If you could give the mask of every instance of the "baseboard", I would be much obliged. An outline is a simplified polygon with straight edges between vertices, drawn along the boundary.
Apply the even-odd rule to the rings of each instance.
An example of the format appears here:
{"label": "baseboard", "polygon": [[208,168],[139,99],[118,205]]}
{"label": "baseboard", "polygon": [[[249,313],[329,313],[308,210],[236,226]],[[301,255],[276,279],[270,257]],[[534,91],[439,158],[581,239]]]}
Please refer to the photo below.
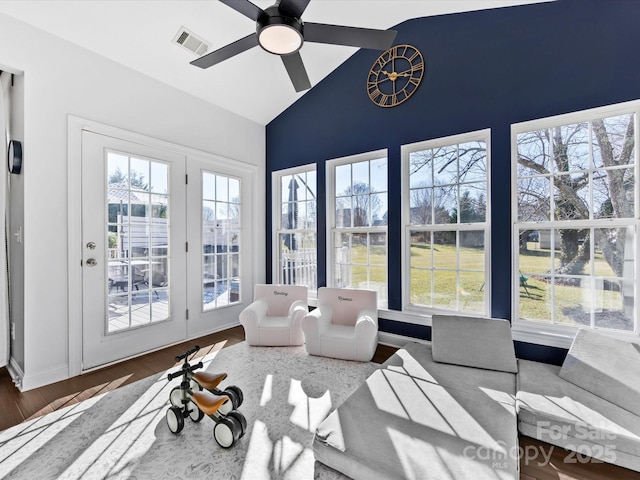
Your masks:
{"label": "baseboard", "polygon": [[22,392],[30,390],[63,380],[68,379],[68,365],[60,365],[35,374],[25,374],[12,357],[8,369],[17,388]]}
{"label": "baseboard", "polygon": [[24,374],[21,368],[17,362],[14,357],[10,357],[9,362],[6,367],[11,377],[13,382],[19,390],[22,390],[22,379]]}
{"label": "baseboard", "polygon": [[425,340],[415,338],[387,332],[378,332],[378,343],[384,345],[398,348],[402,348],[405,344],[409,342],[430,343]]}

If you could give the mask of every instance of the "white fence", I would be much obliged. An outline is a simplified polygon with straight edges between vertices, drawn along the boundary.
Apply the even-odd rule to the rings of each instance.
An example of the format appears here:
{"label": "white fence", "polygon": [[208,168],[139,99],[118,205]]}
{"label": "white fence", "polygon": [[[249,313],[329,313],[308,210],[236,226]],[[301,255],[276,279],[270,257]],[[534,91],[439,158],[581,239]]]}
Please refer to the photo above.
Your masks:
{"label": "white fence", "polygon": [[289,252],[281,252],[281,263],[280,267],[281,275],[281,281],[283,284],[306,285],[309,290],[317,290],[317,258],[315,249],[303,249]]}

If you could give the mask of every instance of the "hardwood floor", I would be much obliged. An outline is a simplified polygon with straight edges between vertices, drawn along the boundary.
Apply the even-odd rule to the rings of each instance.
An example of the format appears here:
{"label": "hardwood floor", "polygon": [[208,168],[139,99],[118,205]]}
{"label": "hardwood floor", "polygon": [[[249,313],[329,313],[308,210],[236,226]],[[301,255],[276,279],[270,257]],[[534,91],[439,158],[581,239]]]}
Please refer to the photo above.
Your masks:
{"label": "hardwood floor", "polygon": [[[64,407],[121,387],[154,374],[160,373],[178,365],[175,361],[175,356],[184,352],[197,344],[202,348],[196,357],[236,344],[244,340],[244,329],[240,326],[176,345],[76,377],[22,393],[15,387],[6,368],[0,368],[0,431]],[[567,451],[527,437],[520,436],[520,450],[524,453],[520,463],[521,472],[520,480],[640,480],[640,473],[574,456]],[[372,361],[381,364],[397,350],[393,347],[379,345]],[[545,462],[543,455],[548,456],[551,451],[550,461]]]}

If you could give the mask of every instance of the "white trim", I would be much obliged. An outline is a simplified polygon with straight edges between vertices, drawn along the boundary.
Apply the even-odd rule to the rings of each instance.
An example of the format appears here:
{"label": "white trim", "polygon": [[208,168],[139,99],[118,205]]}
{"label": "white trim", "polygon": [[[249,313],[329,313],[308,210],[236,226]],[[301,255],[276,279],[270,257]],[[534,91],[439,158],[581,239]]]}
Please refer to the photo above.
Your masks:
{"label": "white trim", "polygon": [[6,366],[7,369],[11,377],[13,382],[18,389],[22,392],[22,378],[24,377],[24,373],[22,369],[17,361],[14,357],[10,357],[9,363]]}
{"label": "white trim", "polygon": [[34,375],[29,375],[29,374],[21,376],[21,380],[18,386],[21,392],[23,392],[46,385],[48,385],[60,381],[68,379],[68,364],[60,364],[41,371]]}
{"label": "white trim", "polygon": [[418,339],[401,335],[385,332],[378,332],[378,343],[384,345],[399,348],[403,348],[406,344],[410,342],[414,342],[426,344],[430,344],[431,342],[422,339]]}
{"label": "white trim", "polygon": [[512,144],[512,152],[517,153],[517,142],[513,142],[514,137],[519,133],[525,133],[529,131],[542,129],[579,122],[585,122],[601,118],[604,116],[609,117],[623,114],[636,112],[640,107],[640,100],[634,100],[613,105],[605,106],[548,117],[511,124]]}
{"label": "white trim", "polygon": [[486,142],[486,219],[484,223],[462,224],[456,224],[456,231],[473,230],[479,230],[481,225],[485,235],[485,285],[484,292],[485,312],[478,314],[484,316],[489,316],[491,311],[491,179],[491,128],[485,129],[402,145],[401,152],[402,224],[401,238],[402,252],[402,307],[404,311],[453,313],[461,314],[466,312],[455,310],[444,310],[431,307],[423,307],[411,304],[410,277],[410,230],[422,230],[427,231],[443,227],[439,225],[411,225],[409,167],[410,154],[416,151],[461,144],[469,142]]}
{"label": "white trim", "polygon": [[[67,258],[68,263],[69,357],[68,365],[64,366],[64,375],[61,376],[59,366],[27,379],[27,385],[38,386],[82,374],[82,269],[81,264],[82,216],[81,174],[82,156],[82,132],[87,131],[179,154],[184,156],[222,164],[231,172],[237,172],[238,176],[247,175],[251,180],[251,185],[245,185],[244,188],[254,188],[258,167],[238,160],[225,157],[104,124],[69,114],[67,138],[68,240]],[[251,256],[251,284],[255,283],[255,276],[258,269],[258,253],[254,246],[250,249],[245,248]],[[263,205],[256,195],[252,195],[253,210],[257,211]]]}

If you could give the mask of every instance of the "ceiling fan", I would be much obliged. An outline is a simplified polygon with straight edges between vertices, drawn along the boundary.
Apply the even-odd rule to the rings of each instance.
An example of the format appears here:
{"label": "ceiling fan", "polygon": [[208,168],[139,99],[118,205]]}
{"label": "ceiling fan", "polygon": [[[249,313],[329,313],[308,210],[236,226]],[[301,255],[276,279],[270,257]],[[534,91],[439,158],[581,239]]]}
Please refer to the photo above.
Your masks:
{"label": "ceiling fan", "polygon": [[248,0],[219,0],[223,3],[256,22],[256,32],[192,61],[191,64],[203,68],[208,68],[258,45],[268,52],[280,56],[296,91],[299,92],[312,88],[299,51],[305,41],[312,42],[384,50],[390,47],[398,32],[391,30],[380,30],[318,23],[302,22],[301,16],[311,0],[277,0],[275,4],[263,10]]}

